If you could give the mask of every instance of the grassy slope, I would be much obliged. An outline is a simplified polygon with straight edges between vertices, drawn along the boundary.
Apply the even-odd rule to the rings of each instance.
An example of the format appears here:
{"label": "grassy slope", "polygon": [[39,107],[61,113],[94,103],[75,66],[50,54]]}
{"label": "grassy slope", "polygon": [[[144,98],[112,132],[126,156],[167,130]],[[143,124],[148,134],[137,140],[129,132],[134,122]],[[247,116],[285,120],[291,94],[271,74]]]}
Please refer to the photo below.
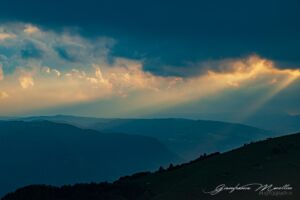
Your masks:
{"label": "grassy slope", "polygon": [[[181,168],[153,175],[136,180],[139,184],[143,184],[152,191],[153,195],[152,199],[161,199],[165,200],[170,199],[212,199],[212,197],[202,192],[204,190],[208,191],[223,183],[230,186],[233,186],[239,183],[244,184],[252,183],[256,182],[261,183],[279,185],[290,184],[295,187],[293,196],[284,196],[284,199],[299,199],[300,179],[300,134],[297,134],[260,142],[219,155],[209,158],[204,161],[200,161],[185,166]],[[257,193],[249,192],[235,192],[234,194],[228,195],[221,194],[214,197],[216,199],[237,199],[241,198],[246,199],[254,199],[258,198]]]}

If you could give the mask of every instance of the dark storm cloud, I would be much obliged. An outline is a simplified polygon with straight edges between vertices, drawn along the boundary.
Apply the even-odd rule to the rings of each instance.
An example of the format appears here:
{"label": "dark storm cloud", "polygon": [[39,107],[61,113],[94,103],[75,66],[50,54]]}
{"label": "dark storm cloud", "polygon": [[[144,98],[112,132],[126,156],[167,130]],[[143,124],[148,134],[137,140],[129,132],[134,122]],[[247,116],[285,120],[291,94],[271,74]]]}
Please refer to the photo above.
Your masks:
{"label": "dark storm cloud", "polygon": [[[36,23],[45,27],[60,30],[66,27],[78,27],[85,36],[92,37],[103,35],[115,38],[118,42],[114,47],[111,53],[116,56],[123,56],[129,58],[143,59],[145,64],[144,68],[156,74],[164,75],[168,73],[163,66],[182,67],[187,63],[226,58],[239,57],[254,53],[288,65],[287,67],[299,67],[300,59],[300,4],[298,0],[248,1],[231,0],[227,1],[208,0],[202,1],[191,0],[183,1],[143,1],[133,0],[129,1],[113,0],[99,1],[95,0],[77,1],[65,0],[57,2],[48,0],[42,1],[33,0],[21,1],[3,0],[0,7],[0,20],[5,21],[15,20]],[[60,51],[61,55],[67,55]]]}

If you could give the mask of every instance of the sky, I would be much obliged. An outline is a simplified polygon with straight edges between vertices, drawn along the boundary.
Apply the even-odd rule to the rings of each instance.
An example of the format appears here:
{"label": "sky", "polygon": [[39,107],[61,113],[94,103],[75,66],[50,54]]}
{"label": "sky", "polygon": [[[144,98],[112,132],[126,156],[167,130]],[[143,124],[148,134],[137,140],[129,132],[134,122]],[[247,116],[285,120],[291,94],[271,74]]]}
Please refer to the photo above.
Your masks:
{"label": "sky", "polygon": [[256,114],[282,114],[295,115],[300,114],[300,84],[300,4],[299,0],[247,1],[230,0],[226,1],[215,0],[195,1],[154,1],[123,1],[119,0],[101,1],[92,0],[78,1],[63,0],[58,2],[47,0],[8,1],[2,0],[0,8],[0,116],[16,116],[66,114],[103,117],[175,117],[217,119],[229,121],[242,121]]}

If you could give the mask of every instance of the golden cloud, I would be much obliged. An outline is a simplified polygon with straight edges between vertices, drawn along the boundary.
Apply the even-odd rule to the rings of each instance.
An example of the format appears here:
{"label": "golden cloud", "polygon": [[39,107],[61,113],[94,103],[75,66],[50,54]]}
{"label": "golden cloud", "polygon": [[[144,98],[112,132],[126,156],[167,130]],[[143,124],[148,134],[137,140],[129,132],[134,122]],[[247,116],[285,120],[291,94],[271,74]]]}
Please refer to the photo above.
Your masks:
{"label": "golden cloud", "polygon": [[16,35],[15,34],[7,33],[0,33],[0,41],[4,41],[3,40],[16,38]]}
{"label": "golden cloud", "polygon": [[24,29],[24,31],[25,33],[30,35],[31,34],[37,33],[40,32],[40,29],[37,27],[30,24],[28,25],[26,25]]}
{"label": "golden cloud", "polygon": [[34,82],[33,78],[29,75],[26,75],[19,77],[19,82],[22,88],[25,89],[29,88],[34,86]]}
{"label": "golden cloud", "polygon": [[[236,91],[259,87],[267,87],[269,92],[250,109],[254,110],[291,84],[300,77],[300,71],[297,69],[278,69],[272,61],[255,56],[251,56],[247,58],[221,62],[220,65],[225,66],[220,70],[209,69],[206,72],[194,77],[185,77],[187,78],[173,76],[165,77],[152,74],[143,70],[143,65],[140,61],[118,58],[112,65],[104,64],[93,64],[89,70],[84,71],[80,69],[72,69],[68,71],[62,72],[50,67],[35,67],[32,72],[20,70],[14,74],[8,75],[6,79],[2,81],[4,84],[2,89],[9,92],[10,101],[0,102],[1,114],[14,113],[21,113],[30,110],[87,102],[104,99],[110,99],[121,98],[125,105],[121,112],[134,112],[140,109],[148,108],[152,111],[189,102],[216,95],[228,90]],[[1,92],[1,98],[8,97],[8,94]],[[15,79],[17,79],[21,87],[17,86]]]}

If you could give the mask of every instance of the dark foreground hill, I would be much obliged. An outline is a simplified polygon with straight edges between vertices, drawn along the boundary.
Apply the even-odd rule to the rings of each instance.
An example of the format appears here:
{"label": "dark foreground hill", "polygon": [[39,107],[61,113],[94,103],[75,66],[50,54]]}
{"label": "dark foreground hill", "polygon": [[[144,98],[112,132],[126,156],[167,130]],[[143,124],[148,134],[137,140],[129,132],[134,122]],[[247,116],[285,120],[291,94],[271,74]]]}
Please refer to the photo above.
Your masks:
{"label": "dark foreground hill", "polygon": [[[204,155],[198,159],[187,164],[179,166],[171,167],[167,170],[161,170],[155,173],[142,173],[129,177],[124,177],[112,184],[105,183],[99,184],[80,184],[72,186],[57,187],[38,185],[22,188],[13,193],[7,195],[2,200],[79,200],[144,200],[148,199],[155,200],[203,200],[207,199],[222,200],[245,200],[268,199],[296,200],[300,199],[300,134],[294,134],[250,144],[244,146],[240,148],[222,154]],[[221,191],[217,194],[213,196],[205,192],[213,191],[219,184],[224,184],[228,187],[236,187],[239,183],[240,189],[247,188],[250,190],[241,190],[230,193],[227,191]],[[260,184],[273,184],[268,186],[259,188]],[[253,184],[246,187],[245,184]]]}
{"label": "dark foreground hill", "polygon": [[178,157],[169,151],[157,140],[149,137],[120,134],[103,134],[97,131],[80,129],[70,125],[56,123],[45,121],[33,122],[11,121],[5,122],[0,120],[0,197],[6,193],[20,187],[30,184],[49,184],[58,185],[69,184],[77,182],[87,182],[96,181],[98,182],[115,180],[121,176],[134,173],[141,170],[154,170],[163,165],[178,161]]}
{"label": "dark foreground hill", "polygon": [[219,151],[226,151],[237,147],[247,142],[260,140],[274,135],[274,133],[253,127],[239,124],[215,121],[201,120],[175,119],[107,119],[84,117],[58,115],[56,116],[29,117],[22,120],[34,121],[43,119],[52,121],[71,124],[79,127],[92,129],[107,133],[122,133],[140,135],[156,138],[172,151],[183,158],[187,161],[197,158],[200,153],[203,153]]}

